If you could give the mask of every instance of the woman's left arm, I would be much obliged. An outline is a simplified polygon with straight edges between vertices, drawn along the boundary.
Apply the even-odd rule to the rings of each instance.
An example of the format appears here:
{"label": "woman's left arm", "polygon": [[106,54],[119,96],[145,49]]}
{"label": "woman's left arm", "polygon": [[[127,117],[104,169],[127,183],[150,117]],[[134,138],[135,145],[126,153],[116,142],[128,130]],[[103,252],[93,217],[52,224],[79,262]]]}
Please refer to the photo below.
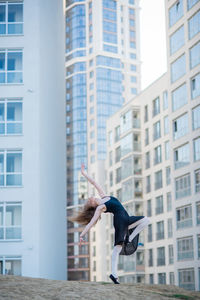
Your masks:
{"label": "woman's left arm", "polygon": [[82,237],[88,232],[98,219],[102,212],[102,209],[104,205],[99,205],[96,209],[95,213],[91,220],[86,226],[80,236],[81,237]]}

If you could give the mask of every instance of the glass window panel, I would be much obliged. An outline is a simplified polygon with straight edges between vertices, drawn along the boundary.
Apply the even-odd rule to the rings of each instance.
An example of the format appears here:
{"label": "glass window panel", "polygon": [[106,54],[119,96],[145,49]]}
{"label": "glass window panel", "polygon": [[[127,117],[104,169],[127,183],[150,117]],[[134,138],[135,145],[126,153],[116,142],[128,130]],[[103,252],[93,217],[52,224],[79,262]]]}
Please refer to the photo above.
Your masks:
{"label": "glass window panel", "polygon": [[200,11],[198,11],[193,17],[189,19],[188,23],[188,27],[189,39],[193,38],[200,30]]}
{"label": "glass window panel", "polygon": [[190,49],[190,69],[194,68],[196,66],[200,63],[200,42],[197,43],[197,44]]}
{"label": "glass window panel", "polygon": [[20,153],[7,153],[7,168],[6,166],[7,173],[14,172],[22,172],[22,154]]}
{"label": "glass window panel", "polygon": [[173,111],[175,111],[186,104],[187,102],[187,93],[186,84],[184,84],[182,85],[172,92],[172,107]]}
{"label": "glass window panel", "polygon": [[200,95],[200,73],[198,74],[191,79],[191,95],[192,99],[193,99]]}
{"label": "glass window panel", "polygon": [[193,141],[194,143],[194,161],[196,161],[200,160],[200,137],[198,138]]}
{"label": "glass window panel", "polygon": [[174,32],[170,38],[170,53],[171,55],[181,48],[184,44],[184,26],[181,26],[175,33]]}
{"label": "glass window panel", "polygon": [[174,140],[175,140],[187,134],[189,129],[188,130],[189,126],[188,113],[185,114],[176,119],[173,123],[173,132]]}
{"label": "glass window panel", "polygon": [[4,71],[5,69],[5,53],[1,52],[0,53],[0,71]]}
{"label": "glass window panel", "polygon": [[172,84],[174,82],[183,76],[186,72],[186,65],[185,54],[184,54],[175,61],[171,64],[171,80]]}
{"label": "glass window panel", "polygon": [[192,123],[193,121],[192,126],[194,131],[195,130],[199,128],[200,128],[200,105],[196,107],[192,110],[192,116],[193,118]]}
{"label": "glass window panel", "polygon": [[175,169],[177,169],[186,165],[190,163],[189,150],[189,144],[186,144],[178,148],[174,151],[174,155]]}
{"label": "glass window panel", "polygon": [[198,1],[199,3],[199,0],[187,0],[187,6],[188,10],[192,8]]}
{"label": "glass window panel", "polygon": [[178,0],[180,1],[176,1],[176,2],[169,10],[169,25],[170,27],[174,25],[183,15],[184,11],[183,10],[183,0]]}
{"label": "glass window panel", "polygon": [[8,52],[8,64],[7,69],[10,70],[22,70],[22,53],[20,52]]}

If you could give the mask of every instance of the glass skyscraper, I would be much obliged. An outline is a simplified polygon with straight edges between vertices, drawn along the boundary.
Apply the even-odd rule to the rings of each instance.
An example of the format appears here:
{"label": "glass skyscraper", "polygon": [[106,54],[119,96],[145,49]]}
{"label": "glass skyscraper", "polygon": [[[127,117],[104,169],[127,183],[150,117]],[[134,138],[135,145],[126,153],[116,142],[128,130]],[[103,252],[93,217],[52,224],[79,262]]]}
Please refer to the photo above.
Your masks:
{"label": "glass skyscraper", "polygon": [[[106,120],[121,107],[125,100],[132,99],[140,90],[140,71],[139,34],[139,1],[128,0],[74,1],[66,1],[66,127],[67,149],[67,215],[70,215],[86,202],[88,192],[87,184],[80,174],[80,168],[82,161],[87,166],[91,174],[106,157]],[[86,236],[88,243],[79,247],[79,236],[83,228],[77,224],[68,222],[67,234],[68,238],[67,256],[68,262],[68,280],[90,280],[90,236]]]}

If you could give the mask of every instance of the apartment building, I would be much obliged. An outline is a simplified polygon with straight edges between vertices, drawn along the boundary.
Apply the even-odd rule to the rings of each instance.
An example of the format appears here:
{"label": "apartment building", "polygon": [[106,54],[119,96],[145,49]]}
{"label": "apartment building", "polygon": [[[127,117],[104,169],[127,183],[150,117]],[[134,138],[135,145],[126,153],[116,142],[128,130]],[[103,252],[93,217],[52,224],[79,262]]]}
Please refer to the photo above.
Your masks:
{"label": "apartment building", "polygon": [[[107,127],[108,152],[106,161],[107,181],[107,187],[108,193],[114,193],[126,206],[130,198],[133,204],[130,214],[137,214],[136,206],[137,202],[135,178],[136,163],[138,154],[134,153],[134,145],[136,141],[141,141],[140,153],[142,170],[141,175],[142,180],[141,215],[147,215],[152,221],[144,231],[144,260],[143,280],[148,283],[173,284],[191,290],[200,290],[200,238],[199,231],[200,205],[199,201],[200,147],[200,125],[199,121],[200,103],[200,67],[200,1],[166,1],[166,14],[168,61],[168,71],[143,91],[108,120]],[[124,270],[119,272],[122,281],[129,282],[125,258],[121,257],[118,267]],[[136,139],[135,126],[136,105],[138,107],[140,128]],[[140,273],[135,265],[132,268],[132,282],[137,282],[137,278]],[[112,227],[108,226],[108,244],[112,239]],[[109,274],[111,261],[108,259],[107,265]],[[124,179],[124,173],[132,177]],[[137,262],[137,254],[132,260]],[[125,160],[129,161],[125,168]],[[124,134],[124,125],[127,129]]]}
{"label": "apartment building", "polygon": [[64,76],[65,72],[64,11],[63,1],[41,1],[37,0],[15,1],[6,1],[0,1],[0,273],[5,274],[47,278],[52,279],[66,279],[66,174],[65,170],[66,162],[65,121],[65,81]]}
{"label": "apartment building", "polygon": [[[99,183],[104,184],[105,178],[103,170],[106,156],[106,121],[110,116],[121,108],[123,103],[140,92],[140,48],[139,25],[139,0],[111,0],[93,1],[89,0],[81,1],[66,1],[66,112],[67,160],[67,212],[68,216],[81,207],[87,199],[89,188],[89,194],[95,194],[94,190],[87,186],[87,182],[81,176],[80,169],[82,161],[88,168],[89,172]],[[101,260],[104,255],[102,245],[93,240],[93,236],[85,235],[88,243],[79,247],[79,237],[83,227],[68,221],[68,280],[104,280],[104,266]],[[104,234],[98,225],[95,228],[96,236]],[[102,270],[91,277],[96,268]],[[90,253],[96,253],[93,259]]]}

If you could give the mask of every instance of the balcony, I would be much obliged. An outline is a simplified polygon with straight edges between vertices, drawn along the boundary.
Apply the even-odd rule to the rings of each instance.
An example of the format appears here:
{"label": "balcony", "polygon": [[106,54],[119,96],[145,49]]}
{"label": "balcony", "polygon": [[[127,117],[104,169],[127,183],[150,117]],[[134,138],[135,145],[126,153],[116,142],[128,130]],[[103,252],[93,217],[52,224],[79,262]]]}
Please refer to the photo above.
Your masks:
{"label": "balcony", "polygon": [[189,161],[187,162],[176,161],[175,164],[175,169],[177,169],[188,165],[189,163]]}
{"label": "balcony", "polygon": [[194,258],[194,254],[193,251],[186,251],[182,252],[178,252],[178,260],[182,260],[193,259]]}
{"label": "balcony", "polygon": [[192,227],[192,219],[187,219],[185,220],[177,221],[177,229],[181,229],[187,227]]}
{"label": "balcony", "polygon": [[191,188],[189,187],[184,188],[186,189],[182,189],[178,191],[176,191],[176,199],[177,199],[188,196],[191,194]]}
{"label": "balcony", "polygon": [[141,151],[141,143],[139,142],[133,142],[133,151]]}
{"label": "balcony", "polygon": [[133,118],[133,128],[140,128],[140,119]]}

